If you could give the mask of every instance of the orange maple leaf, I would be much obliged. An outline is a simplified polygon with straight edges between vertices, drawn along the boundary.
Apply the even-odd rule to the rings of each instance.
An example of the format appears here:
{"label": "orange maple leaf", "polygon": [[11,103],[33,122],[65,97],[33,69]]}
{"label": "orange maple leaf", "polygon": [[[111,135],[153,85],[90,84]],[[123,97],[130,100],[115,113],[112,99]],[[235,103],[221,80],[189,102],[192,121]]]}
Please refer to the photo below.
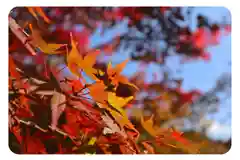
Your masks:
{"label": "orange maple leaf", "polygon": [[101,82],[97,82],[95,83],[90,85],[88,88],[90,92],[91,93],[89,93],[92,98],[97,102],[99,103],[106,104],[106,102],[108,98],[108,94],[105,90],[106,86]]}
{"label": "orange maple leaf", "polygon": [[51,21],[46,15],[41,7],[27,7],[28,10],[31,14],[32,15],[38,20],[38,18],[39,20],[38,15],[43,18],[44,21],[48,23],[51,23]]}
{"label": "orange maple leaf", "polygon": [[90,52],[85,56],[83,57],[79,52],[77,48],[76,42],[73,39],[72,33],[70,34],[71,38],[71,41],[72,49],[68,55],[67,53],[67,63],[69,68],[72,72],[78,76],[79,76],[78,69],[82,69],[91,79],[95,80],[97,79],[95,75],[93,75],[97,73],[97,70],[93,68],[94,64],[96,63],[96,59],[98,55],[101,52],[98,50],[96,50],[92,52]]}
{"label": "orange maple leaf", "polygon": [[127,58],[126,60],[119,64],[117,64],[113,69],[111,62],[108,63],[107,70],[107,74],[109,78],[112,82],[113,85],[117,86],[119,83],[120,82],[124,84],[127,84],[134,87],[137,91],[138,89],[139,88],[135,85],[129,82],[129,80],[124,76],[120,74],[122,72],[129,60]]}
{"label": "orange maple leaf", "polygon": [[154,137],[157,136],[159,131],[158,130],[158,129],[153,128],[153,120],[154,116],[152,115],[148,120],[144,121],[143,115],[141,115],[141,124],[144,129],[152,136]]}
{"label": "orange maple leaf", "polygon": [[59,49],[64,46],[66,46],[66,44],[51,44],[46,42],[42,37],[40,31],[39,31],[35,28],[34,28],[32,24],[29,24],[29,28],[30,28],[32,34],[31,35],[29,39],[31,44],[35,47],[40,49],[40,50],[46,54],[59,54],[64,52],[62,51],[56,51]]}
{"label": "orange maple leaf", "polygon": [[79,72],[77,65],[78,62],[76,62],[82,59],[82,58],[78,51],[76,43],[73,39],[72,33],[70,34],[71,40],[71,44],[72,48],[69,54],[68,52],[66,56],[67,65],[71,72],[77,76],[78,76],[78,77],[82,75]]}

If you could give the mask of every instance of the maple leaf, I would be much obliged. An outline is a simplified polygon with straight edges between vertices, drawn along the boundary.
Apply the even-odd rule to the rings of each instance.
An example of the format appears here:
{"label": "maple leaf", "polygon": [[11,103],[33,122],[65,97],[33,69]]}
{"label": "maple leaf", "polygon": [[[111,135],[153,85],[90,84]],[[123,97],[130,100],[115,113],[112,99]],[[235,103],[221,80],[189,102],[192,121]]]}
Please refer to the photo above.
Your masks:
{"label": "maple leaf", "polygon": [[127,125],[128,127],[133,128],[134,128],[133,124],[130,122],[126,113],[123,109],[120,113],[114,110],[109,110],[109,111],[116,121],[122,128]]}
{"label": "maple leaf", "polygon": [[141,115],[141,124],[144,129],[152,136],[155,137],[161,133],[165,132],[164,131],[164,130],[156,126],[154,126],[154,122],[153,121],[154,115],[152,115],[149,119],[145,121],[143,115]]}
{"label": "maple leaf", "polygon": [[29,24],[29,28],[30,28],[32,35],[31,33],[31,38],[29,38],[30,42],[28,43],[31,43],[34,47],[38,48],[43,52],[46,54],[59,54],[64,52],[62,51],[56,51],[59,49],[64,46],[66,46],[66,44],[51,44],[46,42],[42,37],[40,31],[39,31],[35,28],[34,28],[32,24]]}
{"label": "maple leaf", "polygon": [[66,58],[68,68],[69,68],[72,73],[79,77],[80,76],[81,76],[79,72],[78,71],[77,63],[79,62],[76,62],[82,60],[82,58],[77,49],[77,47],[75,41],[73,40],[72,33],[70,34],[71,38],[71,44],[72,48],[69,54],[68,52]]}
{"label": "maple leaf", "polygon": [[[127,97],[128,98],[118,97],[117,98],[116,93],[110,92],[105,91],[106,86],[101,82],[98,82],[94,84],[89,86],[88,89],[90,90],[90,94],[92,97],[97,103],[100,108],[103,108],[109,111],[109,112],[123,129],[124,126],[126,126],[132,130],[136,131],[134,127],[131,122],[130,122],[124,109],[123,108],[129,101],[133,99],[133,96]],[[106,127],[105,131],[109,130]]]}
{"label": "maple leaf", "polygon": [[109,114],[111,114],[112,118],[117,122],[116,127],[118,123],[122,129],[124,126],[131,130],[132,130],[136,131],[133,125],[129,120],[127,115],[125,111],[123,110],[120,111],[116,109],[112,106],[110,106],[107,104],[103,104],[97,103],[100,108],[106,108],[104,109],[108,110]]}
{"label": "maple leaf", "polygon": [[71,89],[71,90],[67,92],[71,94],[73,93],[77,93],[82,91],[87,87],[84,87],[81,81],[80,80],[81,79],[76,80],[71,80],[70,84],[69,82]]}
{"label": "maple leaf", "polygon": [[99,103],[106,104],[106,102],[108,99],[108,93],[105,91],[106,87],[102,82],[97,82],[95,83],[90,85],[88,88],[90,92],[89,95],[90,93],[90,95],[93,99],[94,100]]}
{"label": "maple leaf", "polygon": [[115,76],[116,74],[120,74],[122,72],[129,60],[130,59],[127,59],[121,63],[117,64],[113,69],[111,62],[108,63],[107,72],[108,75],[111,76]]}
{"label": "maple leaf", "polygon": [[103,82],[100,81],[90,85],[88,88],[90,92],[89,94],[93,99],[94,100],[104,108],[117,111],[118,112],[122,114],[125,114],[123,108],[124,107],[126,106],[128,102],[132,100],[134,98],[133,96],[125,97],[120,97],[115,94],[117,93],[111,92],[106,91],[106,87]]}
{"label": "maple leaf", "polygon": [[110,113],[115,119],[121,127],[124,127],[126,124],[130,129],[134,130],[135,129],[134,127],[129,120],[125,111],[123,108],[126,104],[134,98],[133,96],[125,97],[120,97],[115,94],[117,93],[112,92],[108,92],[106,91],[106,87],[102,81],[99,81],[89,86],[88,89],[90,90],[90,94],[97,103],[100,108],[104,108],[108,110]]}
{"label": "maple leaf", "polygon": [[27,7],[28,10],[31,14],[32,15],[38,20],[39,20],[38,15],[43,18],[44,21],[48,23],[51,23],[51,21],[46,15],[41,7]]}
{"label": "maple leaf", "polygon": [[132,96],[125,98],[116,96],[116,93],[110,92],[108,92],[108,103],[114,107],[116,109],[122,113],[123,111],[123,107],[126,106],[127,103],[133,99],[133,96]]}
{"label": "maple leaf", "polygon": [[113,68],[111,62],[108,63],[107,70],[107,74],[109,78],[116,87],[120,81],[122,83],[124,84],[127,84],[134,87],[137,90],[139,90],[138,87],[131,83],[129,81],[126,77],[120,74],[122,72],[129,60],[128,59],[124,61],[123,62],[118,64]]}
{"label": "maple leaf", "polygon": [[147,120],[145,122],[143,116],[141,116],[141,124],[144,129],[152,136],[155,137],[157,135],[157,131],[153,128],[153,120],[154,116],[153,115]]}
{"label": "maple leaf", "polygon": [[[76,43],[73,39],[72,33],[70,34],[71,38],[71,42],[72,48],[71,52],[67,55],[67,63],[70,70],[78,76],[79,76],[78,72],[75,70],[82,69],[91,79],[95,80],[97,79],[95,75],[93,75],[97,73],[97,70],[93,68],[94,64],[96,63],[96,59],[98,55],[101,52],[98,50],[94,50],[96,51],[89,52],[83,57],[78,51]],[[78,67],[78,68],[74,68],[74,67]]]}
{"label": "maple leaf", "polygon": [[98,55],[101,52],[98,50],[96,50],[92,52],[88,52],[86,56],[84,56],[82,60],[77,63],[79,68],[83,69],[86,74],[92,79],[95,80],[97,79],[95,75],[93,75],[97,73],[97,70],[93,68],[94,64],[96,63],[96,59]]}

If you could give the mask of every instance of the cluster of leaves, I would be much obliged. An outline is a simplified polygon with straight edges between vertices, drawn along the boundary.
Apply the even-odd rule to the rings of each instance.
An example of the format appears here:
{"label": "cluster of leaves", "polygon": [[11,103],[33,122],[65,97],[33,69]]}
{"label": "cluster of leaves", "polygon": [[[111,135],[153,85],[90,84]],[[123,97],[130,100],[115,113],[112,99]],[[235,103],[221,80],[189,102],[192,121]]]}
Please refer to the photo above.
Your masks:
{"label": "cluster of leaves", "polygon": [[[129,80],[122,72],[129,60],[128,59],[114,66],[109,62],[104,65],[96,61],[102,52],[114,52],[120,44],[129,40],[127,36],[131,34],[122,35],[109,43],[91,49],[89,45],[89,37],[98,25],[94,21],[103,23],[106,30],[125,18],[129,18],[129,28],[135,27],[142,33],[146,33],[141,29],[150,27],[142,24],[144,18],[156,19],[161,22],[162,28],[160,32],[151,31],[151,34],[147,32],[143,39],[149,43],[154,44],[149,38],[153,35],[161,35],[168,45],[177,48],[177,52],[192,57],[203,57],[203,51],[209,43],[204,40],[203,33],[213,26],[202,22],[197,32],[191,33],[187,28],[183,29],[173,22],[177,19],[183,21],[184,19],[180,8],[165,7],[155,8],[139,8],[131,7],[123,8],[95,7],[91,8],[85,7],[81,8],[55,7],[49,8],[31,7],[15,8],[9,16],[9,38],[10,42],[9,51],[9,141],[10,149],[16,153],[50,153],[60,154],[65,153],[75,153],[84,154],[88,153],[123,154],[146,154],[163,153],[160,147],[175,148],[176,152],[193,153],[198,153],[203,143],[196,143],[189,139],[184,138],[183,133],[173,128],[165,128],[160,126],[168,120],[189,115],[189,106],[193,101],[195,97],[202,94],[198,91],[184,92],[181,88],[181,83],[178,79],[173,82],[178,86],[172,89],[164,82],[146,85],[143,81],[142,74],[137,75]],[[145,91],[151,91],[159,93],[155,98],[149,97],[137,100],[138,95]],[[192,46],[193,41],[200,51],[196,54],[192,50],[180,51],[182,47],[186,49],[186,45]],[[85,26],[81,33],[71,29],[74,23],[79,23]],[[219,27],[215,25],[215,30],[209,34],[212,36],[218,36]],[[132,56],[132,60],[147,61],[139,53],[140,57]],[[69,76],[64,72],[66,67],[74,76]],[[143,110],[138,111],[134,106],[143,105]],[[150,56],[155,56],[153,52],[147,51]],[[157,62],[159,60],[150,58],[150,61]],[[129,106],[132,114],[128,117]],[[137,48],[136,53],[142,50]],[[26,63],[27,59],[31,62]],[[157,47],[149,47],[153,49]]]}

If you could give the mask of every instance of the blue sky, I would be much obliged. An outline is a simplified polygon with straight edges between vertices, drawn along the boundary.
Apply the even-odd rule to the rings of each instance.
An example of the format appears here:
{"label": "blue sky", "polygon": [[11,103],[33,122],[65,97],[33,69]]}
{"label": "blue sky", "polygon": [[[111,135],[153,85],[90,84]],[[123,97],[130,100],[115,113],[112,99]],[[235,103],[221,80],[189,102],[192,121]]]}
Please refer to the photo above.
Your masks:
{"label": "blue sky", "polygon": [[[212,86],[219,75],[224,72],[231,72],[231,68],[228,64],[231,60],[231,35],[222,38],[220,45],[209,49],[210,54],[211,53],[213,58],[211,62],[207,64],[203,64],[202,62],[186,65],[183,70],[183,75],[186,79],[184,86],[186,88],[190,88],[192,84],[204,90],[206,90]],[[219,112],[211,116],[211,119],[217,120],[214,125],[207,134],[214,139],[225,139],[231,136],[231,99],[228,99],[221,104]],[[228,16],[227,19],[230,19],[230,12],[225,8],[220,7],[218,8],[197,8],[196,11],[210,17],[214,20],[221,20],[222,16],[224,15]],[[191,75],[195,75],[193,79]],[[195,72],[200,74],[193,74]],[[203,75],[204,79],[202,77]]]}
{"label": "blue sky", "polygon": [[[214,85],[217,78],[224,72],[231,72],[231,66],[227,63],[231,61],[231,35],[222,37],[219,45],[208,49],[212,56],[212,60],[209,62],[200,61],[196,61],[181,65],[179,61],[178,57],[172,57],[168,59],[167,63],[170,68],[174,70],[180,69],[182,71],[174,73],[175,77],[180,77],[184,78],[183,87],[185,90],[189,90],[197,88],[203,91],[207,91]],[[209,136],[215,139],[225,139],[231,136],[231,99],[227,99],[221,104],[219,112],[213,115],[209,115],[208,118],[214,120],[215,122],[208,132]],[[192,29],[194,29],[196,22],[196,15],[199,13],[205,15],[214,21],[222,21],[223,15],[227,16],[228,21],[231,15],[227,9],[222,7],[198,7],[194,9],[192,17]],[[112,38],[117,33],[123,33],[127,31],[126,25],[125,21],[117,26],[112,30],[107,31],[104,35],[100,35],[101,28],[99,28],[91,38],[91,48],[99,44],[106,42]],[[115,56],[108,57],[108,60],[119,63],[127,58],[131,50],[120,50],[113,55]],[[130,75],[137,71],[138,64],[130,62],[122,73],[126,75]],[[147,67],[148,76],[148,80],[151,81],[151,74],[159,69],[159,68],[152,64]]]}

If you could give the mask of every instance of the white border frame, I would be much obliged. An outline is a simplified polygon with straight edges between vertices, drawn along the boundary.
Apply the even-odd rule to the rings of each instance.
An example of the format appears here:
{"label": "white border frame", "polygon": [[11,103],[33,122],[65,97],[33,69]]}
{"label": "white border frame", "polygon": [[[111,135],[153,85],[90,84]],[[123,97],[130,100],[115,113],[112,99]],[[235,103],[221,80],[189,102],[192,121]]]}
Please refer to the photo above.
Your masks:
{"label": "white border frame", "polygon": [[[234,155],[238,155],[237,150],[239,139],[240,134],[239,133],[237,122],[239,119],[239,106],[237,106],[237,92],[239,88],[238,84],[240,83],[240,80],[237,74],[237,69],[239,66],[240,62],[237,62],[239,53],[237,51],[239,31],[240,28],[239,23],[239,19],[237,15],[239,12],[237,1],[231,0],[220,0],[216,1],[204,0],[197,0],[193,1],[185,0],[153,0],[149,1],[145,0],[122,0],[118,1],[108,0],[66,0],[40,0],[36,1],[18,0],[10,0],[6,1],[2,0],[1,3],[2,7],[0,16],[3,23],[0,25],[1,39],[1,44],[2,50],[1,57],[2,61],[0,62],[1,68],[1,76],[3,76],[0,80],[1,96],[0,96],[3,103],[1,107],[1,127],[4,130],[0,132],[1,141],[0,146],[0,152],[3,159],[5,155],[6,156],[11,159],[17,159],[32,160],[33,158],[37,160],[43,160],[41,159],[49,160],[54,158],[60,160],[64,160],[68,158],[72,160],[78,160],[82,158],[87,159],[92,159],[97,157],[90,155],[17,155],[11,152],[8,146],[8,113],[8,102],[7,104],[8,96],[7,94],[8,90],[7,86],[8,82],[7,80],[8,72],[8,58],[7,54],[8,50],[8,14],[11,9],[17,6],[92,6],[146,6],[186,6],[223,6],[229,9],[231,13],[232,17],[232,44],[236,43],[234,46],[232,45],[232,65],[233,83],[232,92],[236,94],[232,94],[232,116],[232,146],[229,152],[223,155],[134,155],[135,157],[143,160],[150,159],[158,159],[158,158],[166,160],[188,160],[211,159],[213,160],[218,159],[225,159],[229,158],[232,159]],[[102,155],[98,155],[97,159],[98,158],[107,160],[110,159],[119,159],[125,158],[129,159],[133,157],[126,155],[116,156]]]}

